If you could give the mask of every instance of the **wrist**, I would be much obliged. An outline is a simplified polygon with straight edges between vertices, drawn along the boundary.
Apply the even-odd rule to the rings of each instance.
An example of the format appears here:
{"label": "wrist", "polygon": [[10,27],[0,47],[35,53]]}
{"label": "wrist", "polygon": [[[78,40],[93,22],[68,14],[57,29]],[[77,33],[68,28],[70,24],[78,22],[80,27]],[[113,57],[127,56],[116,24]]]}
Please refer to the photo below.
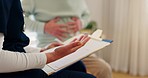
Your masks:
{"label": "wrist", "polygon": [[53,52],[51,53],[46,53],[47,61],[46,63],[48,63],[52,62],[56,60],[56,58],[53,53],[55,53]]}

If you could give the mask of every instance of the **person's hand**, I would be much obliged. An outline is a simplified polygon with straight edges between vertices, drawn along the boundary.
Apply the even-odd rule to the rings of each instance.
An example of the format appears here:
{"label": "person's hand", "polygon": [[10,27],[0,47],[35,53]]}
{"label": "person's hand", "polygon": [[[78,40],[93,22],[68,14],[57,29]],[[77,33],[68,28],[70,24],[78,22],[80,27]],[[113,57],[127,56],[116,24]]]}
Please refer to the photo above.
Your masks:
{"label": "person's hand", "polygon": [[54,52],[50,53],[46,53],[47,59],[47,63],[49,63],[61,58],[65,56],[74,52],[80,48],[85,45],[85,44],[90,38],[86,35],[81,36],[79,39],[76,39],[72,42],[71,43],[60,47],[56,49],[55,50]]}
{"label": "person's hand", "polygon": [[49,49],[59,46],[64,45],[58,42],[53,42],[46,47],[41,49],[40,52],[42,52]]}
{"label": "person's hand", "polygon": [[82,24],[80,20],[76,17],[75,17],[70,18],[74,21],[73,22],[69,22],[67,23],[69,31],[72,31],[70,32],[68,33],[75,33],[79,31],[81,28],[82,30]]}
{"label": "person's hand", "polygon": [[[62,40],[67,37],[67,34],[65,33],[69,33],[67,31],[67,25],[65,24],[57,24],[57,20],[58,21],[61,19],[58,17],[56,18],[52,20],[51,20],[45,24],[44,29],[45,33],[47,33],[53,36],[54,36],[60,40]],[[65,30],[65,28],[66,28],[66,29]]]}

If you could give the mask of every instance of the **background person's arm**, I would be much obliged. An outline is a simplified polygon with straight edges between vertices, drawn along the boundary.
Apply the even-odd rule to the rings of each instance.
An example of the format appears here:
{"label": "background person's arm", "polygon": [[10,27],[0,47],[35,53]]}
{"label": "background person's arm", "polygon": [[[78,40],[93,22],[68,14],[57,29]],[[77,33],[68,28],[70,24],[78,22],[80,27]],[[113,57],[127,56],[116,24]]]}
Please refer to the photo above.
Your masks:
{"label": "background person's arm", "polygon": [[36,9],[35,2],[34,2],[31,0],[23,0],[22,3],[23,8],[25,17],[24,16],[25,22],[25,28],[28,30],[35,32],[39,34],[40,33],[45,34],[45,33],[49,35],[51,35],[61,40],[63,40],[61,39],[68,37],[63,33],[67,33],[67,31],[62,28],[64,27],[65,29],[66,25],[62,24],[57,24],[57,21],[61,19],[59,17],[58,19],[56,18],[50,20],[46,20],[49,22],[43,22],[36,20],[31,19],[30,16],[32,16],[30,15],[35,16],[35,14],[37,14],[34,10]]}
{"label": "background person's arm", "polygon": [[81,20],[82,24],[82,28],[85,28],[88,24],[90,20],[90,12],[87,6],[87,4],[85,0],[83,0],[82,3],[81,7],[82,5],[81,9],[82,7],[83,10],[81,14],[81,17],[79,19]]}
{"label": "background person's arm", "polygon": [[35,2],[34,4],[33,0],[24,0],[22,1],[22,5],[24,12],[25,17],[24,15],[25,24],[25,28],[31,31],[37,32],[38,33],[42,33],[43,35],[44,31],[44,27],[45,23],[44,22],[34,21],[34,20],[30,18],[30,16],[36,14],[34,12],[35,6]]}

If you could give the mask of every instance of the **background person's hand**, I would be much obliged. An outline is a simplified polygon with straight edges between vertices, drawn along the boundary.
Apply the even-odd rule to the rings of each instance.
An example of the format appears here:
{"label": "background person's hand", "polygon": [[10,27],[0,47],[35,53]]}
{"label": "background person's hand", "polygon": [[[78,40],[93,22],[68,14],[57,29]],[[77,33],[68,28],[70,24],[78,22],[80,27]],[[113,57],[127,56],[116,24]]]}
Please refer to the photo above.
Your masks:
{"label": "background person's hand", "polygon": [[70,18],[74,21],[73,22],[69,22],[67,23],[69,31],[69,33],[75,33],[79,31],[81,28],[82,30],[82,24],[80,20],[76,17],[74,17]]}
{"label": "background person's hand", "polygon": [[67,35],[68,31],[67,33],[67,25],[65,24],[57,24],[57,22],[61,19],[58,17],[56,18],[52,20],[51,20],[45,24],[44,29],[45,33],[47,33],[53,36],[54,36],[60,40],[62,40],[67,37],[68,33]]}
{"label": "background person's hand", "polygon": [[59,42],[52,42],[52,43],[47,46],[48,47],[42,48],[40,52],[42,52],[49,49],[59,46],[64,45]]}
{"label": "background person's hand", "polygon": [[50,53],[46,53],[47,59],[47,63],[49,63],[61,58],[65,56],[74,52],[86,44],[86,43],[90,38],[89,39],[88,35],[84,35],[82,36],[78,39],[75,40],[69,44],[62,46],[56,49],[55,50],[54,52]]}

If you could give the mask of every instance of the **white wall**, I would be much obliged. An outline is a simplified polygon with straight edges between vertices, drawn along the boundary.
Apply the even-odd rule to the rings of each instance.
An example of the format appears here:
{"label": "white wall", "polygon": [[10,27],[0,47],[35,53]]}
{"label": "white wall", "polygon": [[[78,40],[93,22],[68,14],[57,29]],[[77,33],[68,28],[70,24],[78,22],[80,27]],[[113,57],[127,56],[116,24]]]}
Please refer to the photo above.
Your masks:
{"label": "white wall", "polygon": [[88,5],[89,11],[90,9],[91,16],[91,20],[95,20],[97,22],[99,29],[101,26],[101,22],[100,24],[102,17],[102,13],[101,15],[102,11],[101,13],[102,7],[102,3],[101,5],[102,1],[103,0],[86,0],[86,1]]}

